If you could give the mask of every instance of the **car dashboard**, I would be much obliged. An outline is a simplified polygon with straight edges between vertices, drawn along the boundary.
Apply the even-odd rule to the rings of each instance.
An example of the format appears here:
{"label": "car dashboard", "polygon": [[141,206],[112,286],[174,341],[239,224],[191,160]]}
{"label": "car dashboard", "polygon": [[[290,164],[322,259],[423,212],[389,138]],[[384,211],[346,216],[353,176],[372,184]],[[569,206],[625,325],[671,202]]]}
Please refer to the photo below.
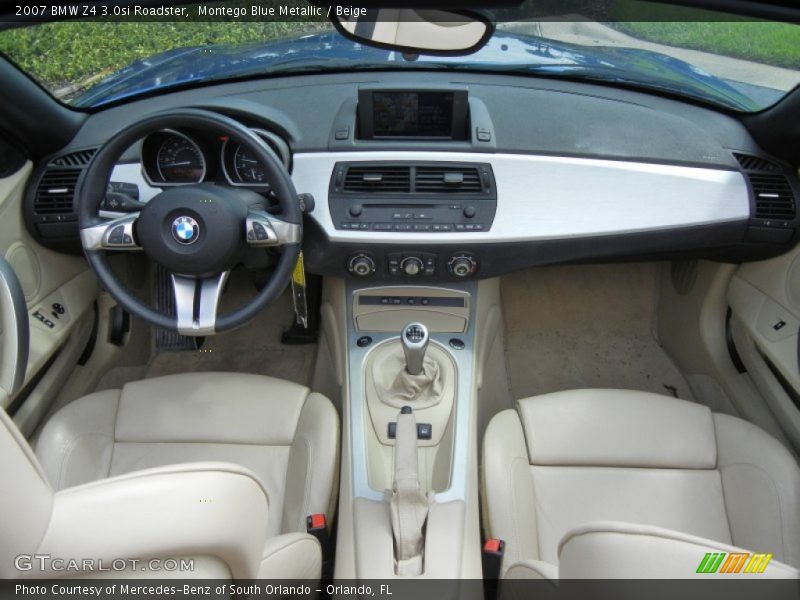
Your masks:
{"label": "car dashboard", "polygon": [[[92,114],[69,146],[40,165],[30,183],[25,222],[40,242],[60,251],[79,251],[74,195],[91,154],[111,135],[146,115],[169,109],[193,107],[220,112],[245,123],[264,139],[291,174],[298,193],[313,198],[313,208],[305,217],[303,242],[306,268],[313,273],[357,280],[429,283],[492,277],[531,265],[693,256],[733,262],[777,256],[796,242],[798,180],[791,168],[763,154],[737,119],[704,107],[644,93],[577,82],[499,75],[388,71],[384,73],[304,75],[217,85],[142,99]],[[166,187],[204,182],[250,187],[269,198],[272,193],[262,167],[237,144],[210,131],[166,130],[148,137],[124,154],[116,168],[101,213],[111,217],[146,202]]]}

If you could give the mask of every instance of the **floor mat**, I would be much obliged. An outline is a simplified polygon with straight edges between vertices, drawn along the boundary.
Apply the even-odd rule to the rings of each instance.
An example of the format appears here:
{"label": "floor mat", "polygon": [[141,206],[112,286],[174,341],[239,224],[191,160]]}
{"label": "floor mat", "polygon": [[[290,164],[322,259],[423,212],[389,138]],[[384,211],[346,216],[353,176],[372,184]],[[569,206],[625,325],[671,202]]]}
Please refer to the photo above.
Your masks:
{"label": "floor mat", "polygon": [[512,397],[516,399],[557,391],[584,388],[613,388],[634,389],[693,399],[689,386],[677,368],[655,340],[652,331],[656,294],[656,264],[628,264],[620,265],[563,266],[532,269],[502,278],[501,287],[506,323],[506,353]]}
{"label": "floor mat", "polygon": [[[146,377],[155,377],[170,374],[201,371],[219,371],[253,373],[277,377],[306,385],[310,384],[316,351],[316,344],[289,346],[281,344],[281,332],[291,324],[294,314],[290,290],[285,293],[244,326],[231,332],[207,337],[201,350],[172,352],[166,351],[157,353],[146,369]],[[242,305],[253,298],[256,292],[246,273],[235,272],[222,299],[220,312],[224,314]]]}

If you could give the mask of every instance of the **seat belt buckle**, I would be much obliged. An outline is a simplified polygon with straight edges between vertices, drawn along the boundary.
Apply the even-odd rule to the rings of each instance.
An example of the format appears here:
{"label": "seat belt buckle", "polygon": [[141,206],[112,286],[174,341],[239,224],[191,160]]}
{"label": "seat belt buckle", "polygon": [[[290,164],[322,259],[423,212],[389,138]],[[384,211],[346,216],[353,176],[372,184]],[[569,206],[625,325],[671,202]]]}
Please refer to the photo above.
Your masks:
{"label": "seat belt buckle", "polygon": [[505,542],[497,538],[490,538],[485,540],[482,551],[482,562],[484,579],[496,580],[500,578],[505,548]]}
{"label": "seat belt buckle", "polygon": [[320,544],[322,556],[322,581],[329,581],[332,577],[333,555],[329,531],[328,531],[326,515],[323,513],[316,513],[309,515],[306,519],[307,533],[316,538]]}
{"label": "seat belt buckle", "polygon": [[320,532],[324,531],[327,535],[327,522],[325,514],[321,513],[316,513],[308,516],[306,520],[307,528],[307,532],[312,535],[318,537]]}

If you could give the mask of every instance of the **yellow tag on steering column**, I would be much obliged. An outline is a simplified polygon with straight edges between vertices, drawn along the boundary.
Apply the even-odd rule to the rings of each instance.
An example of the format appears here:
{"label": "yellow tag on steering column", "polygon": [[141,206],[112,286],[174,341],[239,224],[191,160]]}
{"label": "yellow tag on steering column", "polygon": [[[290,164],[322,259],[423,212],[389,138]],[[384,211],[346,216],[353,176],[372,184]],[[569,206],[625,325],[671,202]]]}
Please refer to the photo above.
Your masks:
{"label": "yellow tag on steering column", "polygon": [[306,299],[306,277],[305,273],[303,252],[301,250],[292,276],[292,292],[294,308],[296,315],[297,323],[306,328],[308,327],[307,300]]}

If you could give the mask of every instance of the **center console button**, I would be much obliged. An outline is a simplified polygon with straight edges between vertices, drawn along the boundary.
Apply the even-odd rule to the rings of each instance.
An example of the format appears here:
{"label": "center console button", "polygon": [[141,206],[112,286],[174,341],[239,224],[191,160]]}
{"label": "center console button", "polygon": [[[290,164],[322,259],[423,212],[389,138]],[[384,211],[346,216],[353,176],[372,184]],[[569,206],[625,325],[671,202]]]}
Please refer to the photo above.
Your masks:
{"label": "center console button", "polygon": [[456,338],[452,338],[449,340],[449,344],[453,349],[458,350],[462,350],[465,348],[465,344],[462,339]]}
{"label": "center console button", "polygon": [[423,263],[421,259],[417,257],[407,257],[402,261],[400,266],[403,273],[409,276],[416,276],[422,271],[424,267]]}

